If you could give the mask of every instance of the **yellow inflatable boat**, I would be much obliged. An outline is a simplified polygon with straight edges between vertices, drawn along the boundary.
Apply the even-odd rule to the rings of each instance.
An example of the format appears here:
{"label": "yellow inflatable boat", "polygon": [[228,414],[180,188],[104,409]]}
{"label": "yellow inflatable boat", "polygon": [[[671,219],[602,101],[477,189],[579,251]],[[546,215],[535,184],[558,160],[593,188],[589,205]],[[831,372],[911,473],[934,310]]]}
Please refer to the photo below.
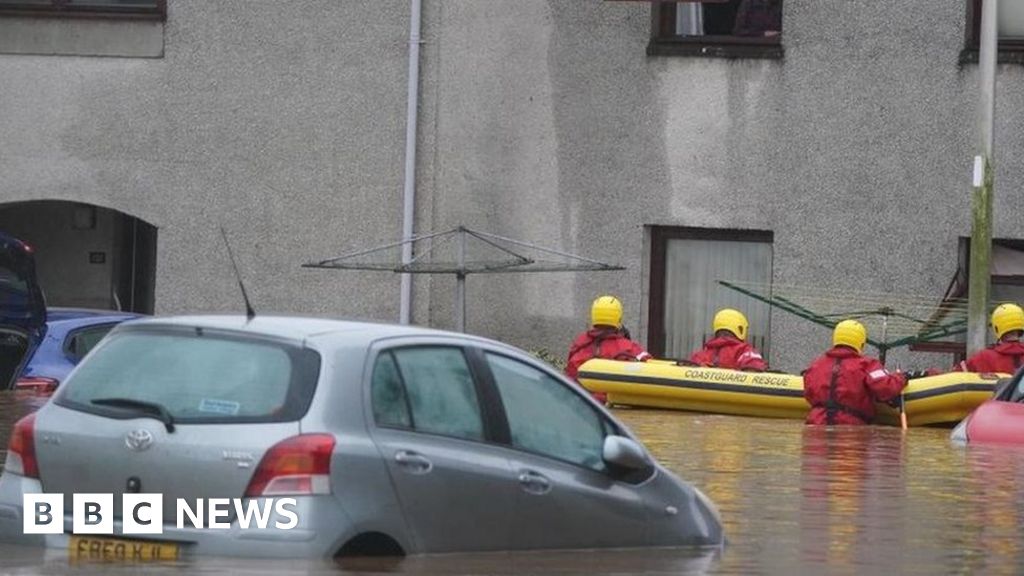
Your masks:
{"label": "yellow inflatable boat", "polygon": [[[799,376],[767,372],[763,373],[676,365],[669,361],[633,362],[593,359],[580,366],[578,380],[589,391],[607,393],[609,404],[615,405],[664,408],[710,413],[766,417],[804,419],[810,407],[803,398],[803,379]],[[911,380],[903,393],[909,426],[957,423],[984,401],[992,396],[997,380],[1005,375],[966,373],[950,373]],[[899,425],[899,410],[878,403],[878,423]]]}

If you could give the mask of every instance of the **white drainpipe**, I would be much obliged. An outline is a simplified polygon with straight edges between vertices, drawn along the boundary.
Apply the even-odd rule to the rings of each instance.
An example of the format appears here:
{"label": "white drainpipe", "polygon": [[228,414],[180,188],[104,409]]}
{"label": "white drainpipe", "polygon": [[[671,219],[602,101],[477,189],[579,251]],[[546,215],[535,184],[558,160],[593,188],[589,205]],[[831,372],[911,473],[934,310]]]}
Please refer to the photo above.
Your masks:
{"label": "white drainpipe", "polygon": [[[409,39],[408,90],[407,88],[407,120],[405,166],[405,177],[403,197],[403,209],[402,240],[408,240],[413,237],[415,208],[415,180],[418,104],[419,65],[421,18],[421,0],[410,0],[411,9]],[[405,324],[411,323],[412,285],[412,276],[404,272],[401,276],[400,311],[400,323]],[[412,243],[404,243],[401,256],[404,265],[412,260]]]}

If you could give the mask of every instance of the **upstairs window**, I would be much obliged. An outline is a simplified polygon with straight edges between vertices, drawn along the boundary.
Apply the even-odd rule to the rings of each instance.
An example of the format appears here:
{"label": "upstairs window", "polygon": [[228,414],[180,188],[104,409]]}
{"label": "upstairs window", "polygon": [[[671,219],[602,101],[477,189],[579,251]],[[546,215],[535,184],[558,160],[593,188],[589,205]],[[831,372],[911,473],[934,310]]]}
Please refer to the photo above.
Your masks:
{"label": "upstairs window", "polygon": [[[1024,3],[1019,0],[1001,0],[998,5],[997,23],[998,29],[998,61],[1005,63],[1015,62],[1024,64]],[[982,0],[967,0],[968,4],[966,46],[961,56],[961,62],[978,62],[981,28]]]}
{"label": "upstairs window", "polygon": [[648,53],[652,55],[677,55],[734,58],[781,58],[783,54],[782,43],[782,0],[704,0],[696,2],[652,2],[652,32]]}
{"label": "upstairs window", "polygon": [[140,18],[163,20],[166,18],[166,0],[0,0],[0,15],[33,16],[42,16]]}

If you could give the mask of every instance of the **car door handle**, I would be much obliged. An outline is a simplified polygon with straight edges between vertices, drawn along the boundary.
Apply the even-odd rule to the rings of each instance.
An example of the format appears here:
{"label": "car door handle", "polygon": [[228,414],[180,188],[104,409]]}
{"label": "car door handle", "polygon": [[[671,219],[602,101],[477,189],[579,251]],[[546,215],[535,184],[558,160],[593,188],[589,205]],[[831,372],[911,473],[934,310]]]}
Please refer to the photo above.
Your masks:
{"label": "car door handle", "polygon": [[395,462],[400,466],[415,474],[426,474],[432,470],[432,462],[422,455],[412,451],[400,450],[394,456]]}
{"label": "car door handle", "polygon": [[518,477],[519,482],[525,491],[533,494],[542,495],[551,491],[551,483],[545,476],[533,471],[527,470],[521,472]]}

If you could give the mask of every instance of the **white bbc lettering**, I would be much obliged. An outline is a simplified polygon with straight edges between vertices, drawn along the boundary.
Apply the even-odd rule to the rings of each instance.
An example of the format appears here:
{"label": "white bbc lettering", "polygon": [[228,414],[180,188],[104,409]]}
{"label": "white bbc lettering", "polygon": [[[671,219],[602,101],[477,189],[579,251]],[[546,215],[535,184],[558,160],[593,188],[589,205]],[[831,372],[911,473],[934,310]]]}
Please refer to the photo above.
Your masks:
{"label": "white bbc lettering", "polygon": [[230,510],[231,500],[226,498],[212,498],[207,500],[209,524],[208,528],[215,529],[230,529],[230,524],[226,522],[219,522],[217,518],[227,518],[230,514]]}
{"label": "white bbc lettering", "polygon": [[297,513],[293,510],[286,508],[287,505],[293,508],[298,505],[296,499],[292,498],[282,498],[275,501],[275,510],[278,515],[290,518],[289,523],[275,522],[275,527],[282,530],[289,530],[295,528],[298,524],[299,519]]}
{"label": "white bbc lettering", "polygon": [[191,523],[193,528],[203,528],[204,524],[204,508],[202,499],[197,499],[194,512],[186,499],[178,498],[176,502],[177,513],[176,516],[177,520],[176,525],[179,530],[185,528],[185,516],[187,515]]}
{"label": "white bbc lettering", "polygon": [[80,494],[75,493],[73,497],[73,530],[75,534],[113,534],[113,517],[114,513],[113,494],[98,494],[94,493]]}
{"label": "white bbc lettering", "polygon": [[[238,499],[234,499],[234,506],[239,525],[243,529],[248,529],[253,518],[255,518],[257,527],[261,529],[266,529],[270,518],[271,507],[273,503],[272,499],[259,501],[252,499],[248,500],[243,508],[243,502]],[[259,505],[262,504],[262,509]]]}
{"label": "white bbc lettering", "polygon": [[[176,501],[176,527],[184,530],[189,522],[194,529],[231,529],[232,523],[227,521],[233,510],[240,529],[266,529],[270,527],[281,530],[291,530],[299,524],[296,498],[262,498],[258,499],[228,498],[195,499],[193,507],[188,500],[179,497]],[[121,535],[164,534],[163,494],[122,494]],[[114,534],[114,494],[73,494],[72,522],[74,534]],[[23,494],[23,533],[28,534],[64,534],[64,496],[60,494]],[[210,522],[204,526],[204,517]]]}
{"label": "white bbc lettering", "polygon": [[133,494],[125,493],[122,497],[122,534],[163,534],[163,499],[161,494]]}
{"label": "white bbc lettering", "polygon": [[60,534],[64,532],[64,500],[62,494],[52,494],[24,493],[23,498],[23,534]]}

